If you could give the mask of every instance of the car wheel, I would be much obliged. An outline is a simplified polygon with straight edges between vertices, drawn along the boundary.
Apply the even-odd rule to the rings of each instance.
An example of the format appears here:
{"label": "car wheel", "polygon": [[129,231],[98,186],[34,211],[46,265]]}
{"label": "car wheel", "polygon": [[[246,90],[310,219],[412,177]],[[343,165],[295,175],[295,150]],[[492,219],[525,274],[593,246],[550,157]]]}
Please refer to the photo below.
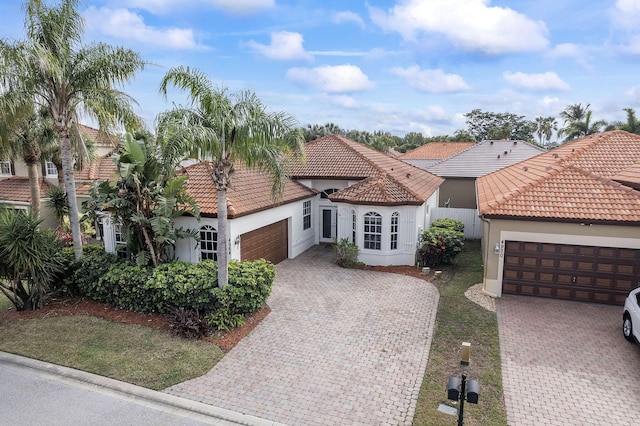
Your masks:
{"label": "car wheel", "polygon": [[623,318],[623,324],[622,328],[623,334],[626,340],[633,342],[635,340],[633,336],[633,327],[631,319],[629,315],[625,315]]}

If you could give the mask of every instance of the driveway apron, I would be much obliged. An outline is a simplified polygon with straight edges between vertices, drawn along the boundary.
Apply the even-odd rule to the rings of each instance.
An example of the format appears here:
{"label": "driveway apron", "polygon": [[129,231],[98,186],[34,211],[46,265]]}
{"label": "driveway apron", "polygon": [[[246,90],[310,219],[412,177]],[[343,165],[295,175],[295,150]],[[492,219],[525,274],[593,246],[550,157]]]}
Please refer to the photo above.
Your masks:
{"label": "driveway apron", "polygon": [[621,331],[622,307],[521,296],[503,296],[497,303],[503,382],[508,424],[513,426],[526,425],[637,425],[640,420],[640,348],[624,339]]}
{"label": "driveway apron", "polygon": [[411,425],[429,353],[439,295],[436,288],[426,281],[406,276],[379,272],[340,268],[334,264],[331,248],[318,246],[293,259],[286,260],[276,266],[277,276],[268,304],[273,311],[206,375],[174,386],[165,391],[171,394],[274,421],[294,425]]}

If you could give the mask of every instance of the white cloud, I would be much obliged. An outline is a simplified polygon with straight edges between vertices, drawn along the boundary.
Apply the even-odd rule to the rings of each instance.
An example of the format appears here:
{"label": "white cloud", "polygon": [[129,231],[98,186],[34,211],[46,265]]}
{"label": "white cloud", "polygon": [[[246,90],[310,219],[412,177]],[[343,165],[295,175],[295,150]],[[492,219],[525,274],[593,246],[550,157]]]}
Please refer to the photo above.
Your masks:
{"label": "white cloud", "polygon": [[508,71],[503,73],[504,79],[512,85],[516,87],[534,91],[557,90],[563,91],[570,89],[570,86],[565,82],[554,72],[549,72],[534,74],[530,74],[519,72],[513,73]]}
{"label": "white cloud", "polygon": [[369,8],[371,20],[385,30],[398,32],[407,40],[415,41],[422,36],[429,37],[433,34],[441,35],[457,47],[465,50],[480,51],[490,54],[536,51],[545,49],[549,43],[547,26],[541,21],[535,21],[520,13],[506,7],[490,6],[490,0],[401,0],[398,5],[386,11],[373,7]]}
{"label": "white cloud", "polygon": [[246,44],[252,49],[270,59],[283,60],[291,60],[296,59],[313,60],[313,56],[304,50],[303,45],[303,38],[301,34],[293,32],[282,31],[271,33],[271,43],[268,45],[263,45],[251,40]]}
{"label": "white cloud", "polygon": [[421,91],[432,93],[437,93],[456,92],[469,90],[469,87],[462,77],[456,74],[446,74],[440,69],[431,69],[421,70],[419,66],[415,65],[407,68],[396,67],[391,69],[391,72],[401,77],[411,86]]}
{"label": "white cloud", "polygon": [[562,59],[566,58],[574,60],[582,67],[589,70],[593,69],[592,65],[590,64],[589,57],[585,46],[583,46],[571,43],[562,43],[553,47],[550,51],[546,53],[546,57],[553,59]]}
{"label": "white cloud", "polygon": [[365,24],[361,17],[357,14],[353,12],[349,11],[341,11],[336,13],[333,17],[333,22],[338,24],[345,23],[354,23],[361,27],[361,28],[365,28]]}
{"label": "white cloud", "polygon": [[157,45],[172,49],[193,49],[204,48],[195,41],[193,30],[186,28],[166,28],[160,29],[145,25],[142,17],[126,9],[119,9],[97,8],[92,6],[83,13],[88,28],[103,34],[119,39],[133,40],[147,44]]}
{"label": "white cloud", "polygon": [[347,64],[348,65],[328,66],[324,66],[313,68],[292,68],[287,71],[287,78],[292,81],[308,86],[314,87],[324,92],[337,93],[353,92],[366,90],[372,88],[374,85],[362,71],[359,67]]}
{"label": "white cloud", "polygon": [[617,0],[614,8],[612,12],[612,17],[615,24],[626,29],[631,29],[635,30],[637,27],[637,23],[640,18],[640,3],[636,0]]}
{"label": "white cloud", "polygon": [[318,94],[317,99],[321,102],[346,108],[353,109],[357,107],[356,101],[353,97],[346,95],[330,95],[326,93],[323,93],[319,95]]}
{"label": "white cloud", "polygon": [[276,7],[276,0],[184,0],[180,1],[170,0],[117,0],[117,3],[129,8],[139,8],[154,13],[162,12],[163,13],[175,8],[182,8],[192,6],[201,7],[210,5],[227,13],[234,14],[254,14],[267,9]]}

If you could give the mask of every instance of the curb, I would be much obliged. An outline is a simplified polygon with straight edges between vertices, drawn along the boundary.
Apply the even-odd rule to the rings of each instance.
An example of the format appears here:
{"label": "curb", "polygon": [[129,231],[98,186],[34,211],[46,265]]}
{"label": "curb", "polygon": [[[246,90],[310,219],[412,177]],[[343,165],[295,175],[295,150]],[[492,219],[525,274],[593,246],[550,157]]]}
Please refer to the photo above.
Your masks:
{"label": "curb", "polygon": [[0,363],[11,364],[22,368],[29,369],[57,378],[63,378],[73,381],[91,385],[113,391],[121,396],[143,400],[167,409],[176,409],[180,411],[202,415],[210,418],[218,424],[253,426],[285,426],[284,424],[194,401],[109,378],[91,373],[20,356],[0,351]]}

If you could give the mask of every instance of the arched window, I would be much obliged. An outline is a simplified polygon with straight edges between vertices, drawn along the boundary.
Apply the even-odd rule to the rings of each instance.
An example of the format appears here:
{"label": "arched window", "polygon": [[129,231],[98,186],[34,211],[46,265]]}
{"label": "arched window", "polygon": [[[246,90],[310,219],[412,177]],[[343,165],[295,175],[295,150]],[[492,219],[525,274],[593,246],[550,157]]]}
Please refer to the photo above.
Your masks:
{"label": "arched window", "polygon": [[328,197],[329,195],[339,191],[339,189],[331,188],[333,189],[327,189],[322,191],[321,194],[321,198],[324,199],[328,199]]}
{"label": "arched window", "polygon": [[380,214],[373,212],[369,212],[364,215],[364,249],[381,250],[382,226],[382,217]]}
{"label": "arched window", "polygon": [[355,210],[352,210],[351,215],[352,213],[352,243],[357,244],[356,242],[357,232],[357,218]]}
{"label": "arched window", "polygon": [[209,225],[205,225],[200,228],[200,246],[201,260],[212,260],[217,261],[217,230],[213,227]]}
{"label": "arched window", "polygon": [[391,225],[390,232],[391,242],[390,249],[395,251],[398,247],[398,232],[399,214],[398,212],[394,212],[391,217]]}

